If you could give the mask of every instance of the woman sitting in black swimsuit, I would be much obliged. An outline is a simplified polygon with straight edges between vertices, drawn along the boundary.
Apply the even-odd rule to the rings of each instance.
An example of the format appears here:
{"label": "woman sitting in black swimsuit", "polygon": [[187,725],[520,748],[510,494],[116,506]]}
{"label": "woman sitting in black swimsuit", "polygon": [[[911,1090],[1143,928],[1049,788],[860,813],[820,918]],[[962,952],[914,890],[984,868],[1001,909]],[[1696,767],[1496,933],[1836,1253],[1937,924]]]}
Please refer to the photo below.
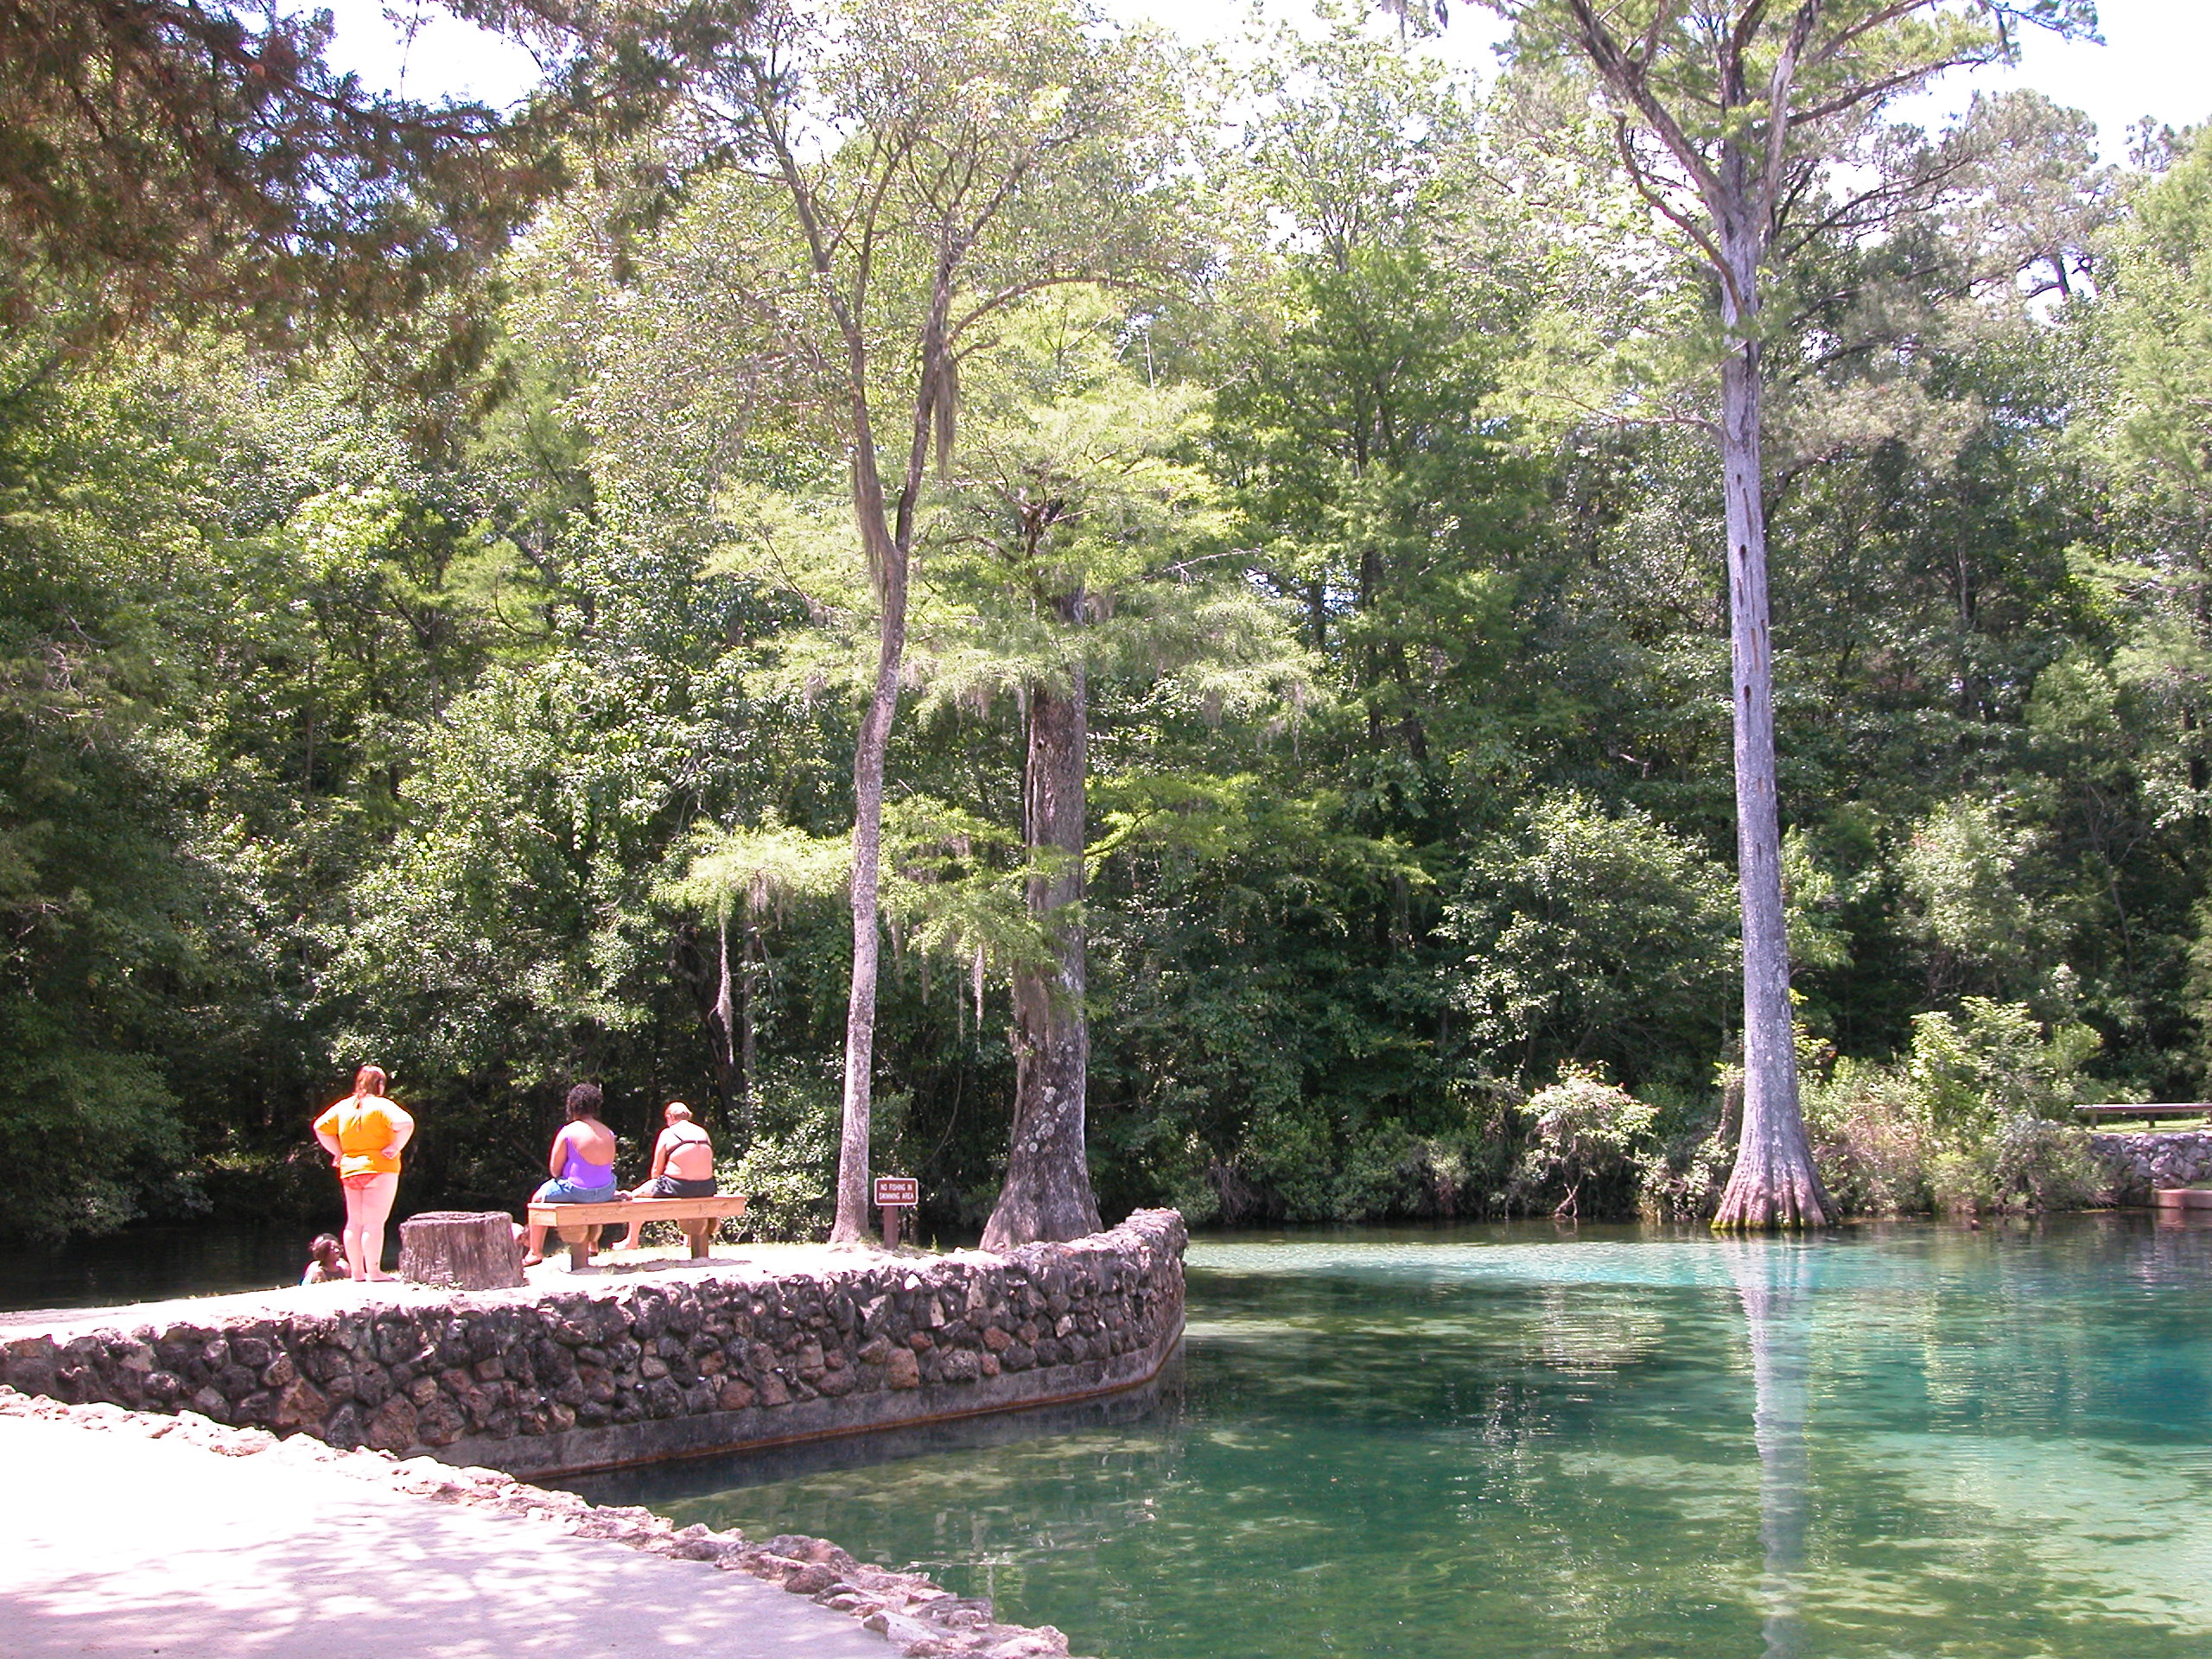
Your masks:
{"label": "woman sitting in black swimsuit", "polygon": [[[707,1134],[692,1122],[690,1109],[682,1102],[671,1102],[664,1109],[665,1128],[656,1142],[651,1179],[628,1194],[632,1198],[707,1197],[716,1193],[712,1147]],[[644,1221],[632,1221],[627,1235],[617,1249],[639,1249]]]}

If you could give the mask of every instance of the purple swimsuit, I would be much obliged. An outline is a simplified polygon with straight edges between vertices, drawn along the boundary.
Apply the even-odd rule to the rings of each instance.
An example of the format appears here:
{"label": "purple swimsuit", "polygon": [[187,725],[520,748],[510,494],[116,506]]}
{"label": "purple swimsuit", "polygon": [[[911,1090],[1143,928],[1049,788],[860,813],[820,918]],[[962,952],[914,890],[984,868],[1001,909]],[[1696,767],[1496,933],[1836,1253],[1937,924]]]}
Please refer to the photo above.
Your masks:
{"label": "purple swimsuit", "polygon": [[574,1186],[583,1189],[598,1189],[611,1186],[613,1183],[613,1166],[611,1160],[604,1165],[592,1163],[583,1158],[572,1143],[565,1155],[561,1178]]}

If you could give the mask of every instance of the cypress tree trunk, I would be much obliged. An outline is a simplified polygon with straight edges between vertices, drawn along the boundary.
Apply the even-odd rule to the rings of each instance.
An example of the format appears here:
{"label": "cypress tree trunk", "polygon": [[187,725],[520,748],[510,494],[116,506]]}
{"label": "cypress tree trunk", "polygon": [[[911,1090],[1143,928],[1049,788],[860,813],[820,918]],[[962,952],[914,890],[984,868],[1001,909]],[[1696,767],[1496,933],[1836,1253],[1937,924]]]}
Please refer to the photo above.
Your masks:
{"label": "cypress tree trunk", "polygon": [[866,341],[855,325],[847,331],[854,432],[851,480],[856,519],[880,605],[878,664],[869,702],[860,728],[854,764],[855,816],[849,892],[853,938],[836,1208],[830,1243],[855,1245],[867,1237],[870,1192],[873,1056],[880,957],[880,869],[883,788],[887,747],[896,714],[907,618],[909,563],[924,469],[937,419],[935,400],[945,359],[945,319],[951,300],[951,264],[942,253],[931,309],[922,334],[920,373],[907,467],[892,523],[888,523],[869,405]]}
{"label": "cypress tree trunk", "polygon": [[1727,550],[1739,887],[1744,950],[1745,1091],[1737,1159],[1715,1219],[1718,1228],[1753,1229],[1823,1224],[1831,1207],[1819,1180],[1802,1117],[1792,1021],[1781,873],[1765,532],[1761,470],[1762,396],[1757,303],[1760,239],[1744,225],[1723,223],[1721,247],[1728,264],[1722,306],[1732,345],[1722,369],[1722,445]]}
{"label": "cypress tree trunk", "polygon": [[717,918],[718,942],[715,1059],[721,1122],[726,1132],[734,1126],[737,1093],[741,1085],[736,1075],[734,1051],[734,1010],[729,949],[729,919],[726,914]]}
{"label": "cypress tree trunk", "polygon": [[[982,1249],[999,1252],[1030,1242],[1066,1240],[1099,1230],[1100,1220],[1088,1173],[1085,1127],[1088,1052],[1085,938],[1079,907],[1084,881],[1087,677],[1078,661],[1065,692],[1041,685],[1032,689],[1025,786],[1026,837],[1033,856],[1027,902],[1052,939],[1058,963],[1051,974],[1025,969],[1014,977],[1017,1085],[1008,1163],[1001,1195],[982,1235]],[[1078,615],[1083,601],[1079,594],[1063,611]]]}
{"label": "cypress tree trunk", "polygon": [[887,594],[875,687],[862,722],[855,761],[855,818],[849,894],[853,938],[836,1212],[831,1243],[856,1243],[866,1235],[870,1159],[873,1052],[880,954],[879,886],[884,771],[888,739],[895,714],[904,632],[904,556],[899,560],[899,592],[895,627],[891,601]]}
{"label": "cypress tree trunk", "polygon": [[740,1128],[746,1146],[750,1147],[757,1127],[755,1093],[757,1070],[757,1038],[756,1002],[759,991],[762,957],[761,940],[758,921],[748,914],[744,936],[742,971],[739,980],[741,1042],[737,1084]]}
{"label": "cypress tree trunk", "polygon": [[[1758,0],[1626,7],[1591,0],[1492,0],[1492,6],[1538,41],[1571,47],[1609,88],[1619,160],[1647,205],[1687,237],[1718,278],[1729,347],[1722,370],[1722,419],[1745,976],[1745,1100],[1737,1161],[1715,1222],[1726,1229],[1822,1224],[1833,1211],[1811,1158],[1798,1098],[1780,877],[1761,462],[1760,272],[1786,222],[1823,199],[1806,188],[1853,153],[1834,123],[1847,116],[1863,122],[1949,68],[1988,61],[2012,45],[2005,18],[2038,23],[2069,39],[2094,28],[2092,6],[1976,4],[1955,9],[1939,0],[1813,0],[1783,7]],[[1914,194],[1943,182],[1942,170],[1888,175],[1853,205],[1878,222],[1923,211]],[[1997,29],[1987,35],[1968,26],[1961,10]]]}

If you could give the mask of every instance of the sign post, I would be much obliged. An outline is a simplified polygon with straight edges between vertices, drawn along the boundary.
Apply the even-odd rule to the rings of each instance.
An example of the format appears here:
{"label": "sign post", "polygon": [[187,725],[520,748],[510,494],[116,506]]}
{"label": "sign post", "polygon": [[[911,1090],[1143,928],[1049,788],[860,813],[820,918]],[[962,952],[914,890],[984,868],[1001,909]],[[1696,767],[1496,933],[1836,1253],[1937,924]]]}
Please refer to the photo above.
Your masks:
{"label": "sign post", "polygon": [[896,1249],[899,1240],[899,1210],[915,1208],[918,1203],[918,1181],[916,1178],[877,1176],[873,1182],[874,1201],[882,1213],[884,1243],[886,1249]]}

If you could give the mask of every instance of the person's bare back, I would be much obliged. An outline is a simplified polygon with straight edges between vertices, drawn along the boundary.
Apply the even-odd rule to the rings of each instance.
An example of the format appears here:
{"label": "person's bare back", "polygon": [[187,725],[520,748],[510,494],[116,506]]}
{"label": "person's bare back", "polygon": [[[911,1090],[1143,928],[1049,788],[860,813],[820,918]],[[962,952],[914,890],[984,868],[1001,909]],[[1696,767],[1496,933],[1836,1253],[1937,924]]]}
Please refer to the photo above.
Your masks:
{"label": "person's bare back", "polygon": [[[713,1149],[709,1135],[692,1121],[690,1109],[683,1102],[671,1102],[664,1111],[665,1128],[657,1141],[650,1179],[629,1193],[634,1198],[710,1196],[715,1190]],[[639,1249],[644,1223],[632,1222],[619,1249]]]}
{"label": "person's bare back", "polygon": [[711,1179],[715,1174],[711,1143],[706,1134],[686,1118],[669,1124],[658,1139],[656,1147],[656,1171],[684,1180]]}

